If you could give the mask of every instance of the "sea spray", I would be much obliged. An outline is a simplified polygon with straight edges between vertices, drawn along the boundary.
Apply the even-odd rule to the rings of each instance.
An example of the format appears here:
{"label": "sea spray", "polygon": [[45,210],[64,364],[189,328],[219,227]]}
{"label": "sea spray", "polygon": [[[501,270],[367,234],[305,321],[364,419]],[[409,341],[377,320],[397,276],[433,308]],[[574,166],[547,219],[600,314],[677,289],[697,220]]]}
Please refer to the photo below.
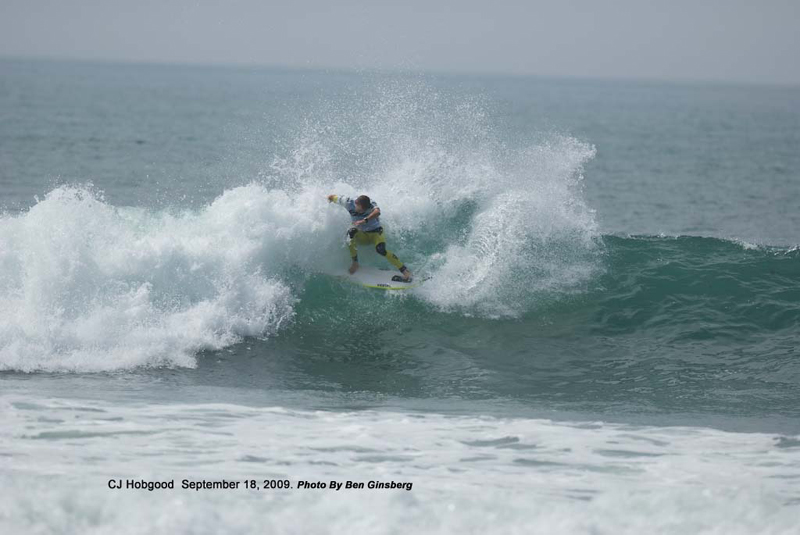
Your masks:
{"label": "sea spray", "polygon": [[595,147],[568,136],[553,134],[509,141],[488,118],[491,105],[479,98],[438,92],[419,79],[383,79],[373,90],[322,108],[320,115],[300,121],[297,131],[283,153],[276,156],[262,180],[272,186],[291,185],[292,190],[302,192],[328,183],[333,192],[354,195],[364,192],[380,203],[390,248],[414,269],[433,278],[415,294],[441,310],[470,315],[517,317],[538,304],[581,289],[603,268],[594,213],[584,202],[582,187],[584,165],[594,157]]}
{"label": "sea spray", "polygon": [[[248,336],[273,337],[293,321],[298,300],[313,298],[304,291],[309,277],[334,273],[348,262],[343,236],[349,223],[345,213],[328,204],[325,195],[367,193],[380,203],[388,244],[415,272],[433,277],[413,298],[447,314],[518,317],[540,304],[583,288],[601,267],[593,213],[581,199],[582,166],[594,155],[594,148],[570,137],[552,136],[544,141],[508,144],[488,120],[484,101],[437,92],[420,80],[384,82],[344,102],[338,101],[297,123],[296,135],[288,136],[256,182],[224,190],[213,202],[195,209],[111,206],[95,188],[74,185],[57,187],[26,212],[0,220],[0,306],[11,312],[0,317],[0,369],[80,371],[125,369],[140,366],[194,366],[197,351],[227,347]],[[363,296],[353,293],[323,307],[341,315]],[[370,324],[391,324],[379,316],[390,311],[370,304]],[[363,262],[381,265],[383,258],[364,250]]]}

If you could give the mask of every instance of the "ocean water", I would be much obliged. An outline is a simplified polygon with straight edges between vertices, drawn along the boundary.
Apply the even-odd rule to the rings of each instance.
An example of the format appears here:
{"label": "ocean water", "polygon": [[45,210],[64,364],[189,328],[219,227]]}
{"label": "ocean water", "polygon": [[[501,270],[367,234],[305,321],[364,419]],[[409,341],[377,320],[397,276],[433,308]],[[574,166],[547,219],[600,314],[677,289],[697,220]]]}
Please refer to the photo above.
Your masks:
{"label": "ocean water", "polygon": [[[793,87],[146,65],[3,60],[0,64],[0,521],[4,533],[353,533],[798,533],[800,491],[800,89]],[[333,275],[347,266],[347,213],[325,201],[327,193],[368,194],[380,204],[389,247],[428,282],[402,295],[363,289]],[[403,488],[334,490],[330,481],[404,483]],[[176,483],[174,489],[110,489],[111,480]],[[183,481],[239,481],[240,489],[179,488]],[[380,266],[384,260],[364,250],[361,261]],[[291,488],[263,488],[265,481],[289,481]],[[300,489],[301,481],[326,483],[327,488]],[[253,479],[262,489],[241,488]]]}

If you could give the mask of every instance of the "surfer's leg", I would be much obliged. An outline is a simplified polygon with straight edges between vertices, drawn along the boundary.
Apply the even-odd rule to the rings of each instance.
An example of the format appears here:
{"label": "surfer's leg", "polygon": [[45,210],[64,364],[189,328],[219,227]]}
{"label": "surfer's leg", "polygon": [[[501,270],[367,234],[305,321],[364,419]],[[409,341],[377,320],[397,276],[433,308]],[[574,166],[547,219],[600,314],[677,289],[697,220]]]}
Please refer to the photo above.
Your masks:
{"label": "surfer's leg", "polygon": [[347,231],[348,238],[347,242],[351,257],[355,261],[357,261],[357,244],[368,244],[372,242],[369,235],[355,228],[352,228]]}
{"label": "surfer's leg", "polygon": [[348,270],[351,275],[359,268],[357,252],[357,243],[370,243],[369,235],[355,228],[351,228],[348,232],[348,246],[352,260],[352,264]]}
{"label": "surfer's leg", "polygon": [[352,258],[353,262],[357,262],[358,259],[357,254],[357,248],[356,237],[358,233],[358,229],[352,228],[347,232],[348,238],[347,242],[351,258]]}
{"label": "surfer's leg", "polygon": [[411,277],[411,273],[394,253],[386,249],[385,239],[382,232],[380,233],[374,233],[373,243],[375,243],[376,252],[382,256],[386,257],[389,262],[396,268],[400,270],[406,280]]}

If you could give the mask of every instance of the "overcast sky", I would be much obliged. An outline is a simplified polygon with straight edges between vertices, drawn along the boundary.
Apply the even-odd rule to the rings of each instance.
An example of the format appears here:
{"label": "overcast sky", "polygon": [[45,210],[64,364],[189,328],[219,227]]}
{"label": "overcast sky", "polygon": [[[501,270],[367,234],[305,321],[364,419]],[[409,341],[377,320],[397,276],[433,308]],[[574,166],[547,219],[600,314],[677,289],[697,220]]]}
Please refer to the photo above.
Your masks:
{"label": "overcast sky", "polygon": [[97,59],[126,61],[254,64],[308,67],[407,69],[425,71],[531,74],[539,75],[714,80],[800,84],[800,0],[558,0],[546,1],[400,0],[395,2],[351,0],[0,0],[0,56]]}

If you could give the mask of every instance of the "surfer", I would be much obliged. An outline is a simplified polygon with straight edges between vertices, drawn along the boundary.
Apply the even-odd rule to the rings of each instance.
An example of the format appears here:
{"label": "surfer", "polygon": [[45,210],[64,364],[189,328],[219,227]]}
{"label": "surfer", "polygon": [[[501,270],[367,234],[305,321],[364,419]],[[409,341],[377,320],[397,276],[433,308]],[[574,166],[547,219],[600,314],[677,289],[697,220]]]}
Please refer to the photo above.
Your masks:
{"label": "surfer", "polygon": [[412,274],[396,255],[387,249],[382,227],[379,220],[380,210],[376,203],[364,194],[354,199],[338,195],[328,195],[328,201],[342,205],[348,210],[353,225],[348,231],[348,245],[352,261],[349,271],[351,275],[359,269],[357,250],[357,244],[370,244],[375,245],[375,250],[401,272],[404,281],[410,282]]}

